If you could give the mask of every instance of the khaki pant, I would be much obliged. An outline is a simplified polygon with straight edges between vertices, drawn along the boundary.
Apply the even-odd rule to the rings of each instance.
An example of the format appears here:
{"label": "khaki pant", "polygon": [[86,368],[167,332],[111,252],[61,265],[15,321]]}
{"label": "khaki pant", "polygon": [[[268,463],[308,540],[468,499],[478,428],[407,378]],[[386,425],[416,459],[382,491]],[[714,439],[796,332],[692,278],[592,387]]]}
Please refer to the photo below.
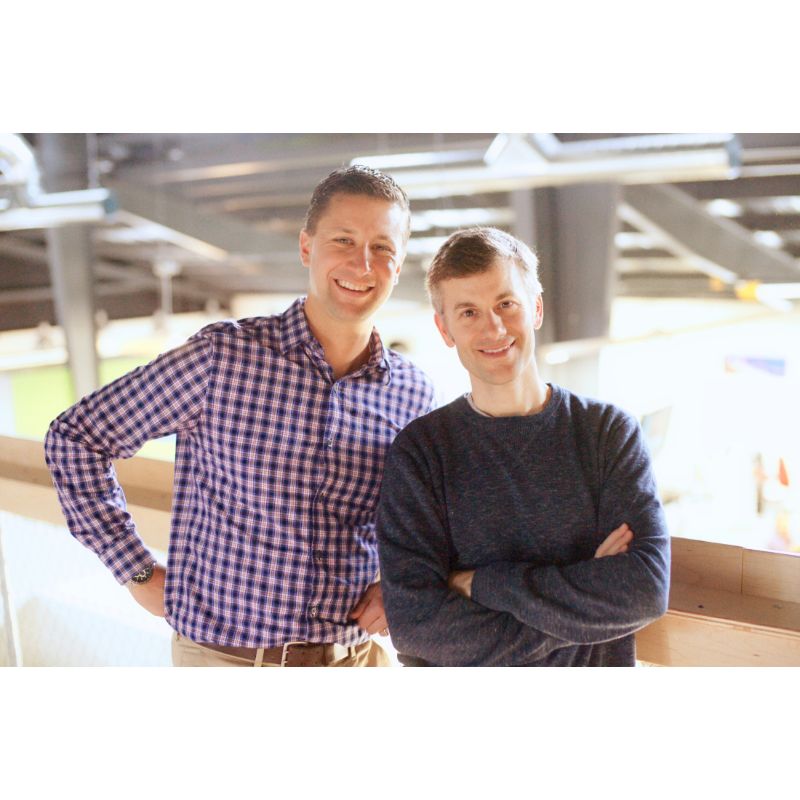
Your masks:
{"label": "khaki pant", "polygon": [[[251,667],[255,665],[251,661],[209,649],[173,632],[172,643],[172,659],[174,667]],[[365,644],[357,645],[354,656],[347,656],[326,666],[332,667],[391,667],[391,662],[385,651],[374,640],[368,640]],[[279,664],[263,663],[262,667],[279,667]]]}

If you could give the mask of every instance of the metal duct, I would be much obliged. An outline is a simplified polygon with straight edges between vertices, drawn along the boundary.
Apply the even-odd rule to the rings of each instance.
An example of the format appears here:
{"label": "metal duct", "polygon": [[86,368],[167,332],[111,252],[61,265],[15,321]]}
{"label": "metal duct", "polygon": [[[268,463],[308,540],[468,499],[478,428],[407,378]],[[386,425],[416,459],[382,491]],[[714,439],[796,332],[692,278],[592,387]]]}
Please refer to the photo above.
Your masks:
{"label": "metal duct", "polygon": [[34,152],[22,136],[14,134],[0,134],[0,171],[5,176],[0,182],[0,189],[8,188],[7,197],[0,197],[0,231],[59,227],[64,225],[81,224],[102,220],[116,209],[116,200],[108,189],[88,189],[77,191],[46,193],[42,191],[39,170]]}
{"label": "metal duct", "polygon": [[[428,167],[425,163],[413,162],[413,154],[408,154],[407,169],[381,165],[379,156],[373,159],[373,165],[393,173],[412,199],[458,194],[465,195],[485,192],[597,182],[629,184],[677,182],[691,180],[707,180],[734,177],[741,161],[741,145],[734,134],[675,134],[636,136],[580,142],[562,143],[552,134],[498,134],[484,154],[484,165],[469,165]],[[394,154],[392,163],[396,164],[405,158]]]}

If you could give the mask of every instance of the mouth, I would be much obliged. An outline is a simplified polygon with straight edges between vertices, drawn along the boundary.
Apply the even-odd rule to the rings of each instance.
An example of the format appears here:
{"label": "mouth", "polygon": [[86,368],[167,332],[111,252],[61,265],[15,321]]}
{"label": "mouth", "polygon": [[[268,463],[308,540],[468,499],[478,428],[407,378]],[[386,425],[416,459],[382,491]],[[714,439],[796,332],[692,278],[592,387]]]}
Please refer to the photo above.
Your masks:
{"label": "mouth", "polygon": [[503,356],[511,350],[515,343],[515,339],[510,342],[497,348],[478,348],[479,352],[489,357],[495,358],[499,358]]}
{"label": "mouth", "polygon": [[335,279],[335,282],[340,288],[345,290],[354,294],[365,294],[371,291],[375,287],[372,285],[352,282],[339,279]]}

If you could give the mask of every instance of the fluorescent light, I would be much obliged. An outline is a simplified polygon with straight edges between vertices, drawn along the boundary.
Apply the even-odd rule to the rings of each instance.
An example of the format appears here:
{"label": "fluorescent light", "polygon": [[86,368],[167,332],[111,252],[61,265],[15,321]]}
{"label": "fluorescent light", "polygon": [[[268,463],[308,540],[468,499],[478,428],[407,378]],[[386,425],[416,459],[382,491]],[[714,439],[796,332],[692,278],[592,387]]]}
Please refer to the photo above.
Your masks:
{"label": "fluorescent light", "polygon": [[730,200],[722,198],[718,198],[710,201],[706,205],[706,210],[711,214],[715,216],[730,218],[742,216],[743,210],[741,205]]}
{"label": "fluorescent light", "polygon": [[635,232],[626,232],[620,231],[615,234],[615,244],[617,248],[622,250],[631,249],[652,249],[656,246],[651,236],[645,233]]}
{"label": "fluorescent light", "polygon": [[800,282],[792,283],[780,283],[760,284],[756,290],[756,294],[773,298],[790,299],[800,299]]}
{"label": "fluorescent light", "polygon": [[752,235],[757,242],[767,247],[778,249],[783,246],[783,239],[774,231],[755,231]]}
{"label": "fluorescent light", "polygon": [[357,157],[351,160],[351,166],[362,165],[377,169],[389,171],[396,169],[431,166],[479,161],[483,158],[484,150],[457,150],[455,151],[441,151],[402,153]]}
{"label": "fluorescent light", "polygon": [[433,254],[437,251],[446,240],[447,236],[439,237],[413,237],[409,240],[407,248],[407,254],[413,256],[417,256]]}
{"label": "fluorescent light", "polygon": [[516,217],[513,210],[509,208],[466,208],[462,209],[432,209],[413,213],[412,230],[427,230],[433,227],[448,228],[510,224],[514,222]]}

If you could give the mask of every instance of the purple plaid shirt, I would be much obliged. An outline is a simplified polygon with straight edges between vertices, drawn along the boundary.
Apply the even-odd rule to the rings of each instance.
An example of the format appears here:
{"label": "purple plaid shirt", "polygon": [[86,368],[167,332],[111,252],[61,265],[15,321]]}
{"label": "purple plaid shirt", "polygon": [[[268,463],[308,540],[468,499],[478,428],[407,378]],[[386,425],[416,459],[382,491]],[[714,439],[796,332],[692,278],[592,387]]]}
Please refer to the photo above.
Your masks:
{"label": "purple plaid shirt", "polygon": [[370,360],[357,371],[336,381],[320,346],[308,328],[302,298],[278,316],[219,322],[205,327],[183,345],[89,395],[53,421],[45,442],[46,457],[71,534],[96,553],[122,585],[153,560],[137,533],[110,461],[134,455],[147,439],[177,434],[173,504],[165,595],[166,619],[177,632],[195,641],[237,646],[270,647],[293,641],[359,643],[369,638],[347,616],[378,572],[375,517],[385,455],[392,440],[408,422],[433,408],[434,392],[429,378],[402,356],[383,347],[376,330],[372,332]]}

